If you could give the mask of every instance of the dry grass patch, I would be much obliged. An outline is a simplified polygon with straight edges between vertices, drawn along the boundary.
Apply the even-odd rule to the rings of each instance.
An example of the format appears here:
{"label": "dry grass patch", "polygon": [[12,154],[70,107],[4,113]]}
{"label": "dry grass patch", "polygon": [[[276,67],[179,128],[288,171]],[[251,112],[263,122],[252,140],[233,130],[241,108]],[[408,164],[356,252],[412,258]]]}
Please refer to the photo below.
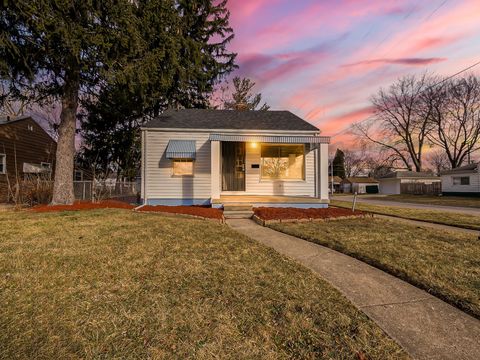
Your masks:
{"label": "dry grass patch", "polygon": [[362,353],[371,359],[406,358],[405,353],[371,321],[328,284],[306,269],[221,224],[197,219],[183,219],[111,209],[60,213],[7,212],[0,214],[0,358],[42,358],[46,359],[103,358],[145,358],[248,359],[325,358],[355,359]]}
{"label": "dry grass patch", "polygon": [[[466,214],[432,210],[411,209],[392,206],[375,205],[357,202],[356,209],[369,212],[399,217],[407,219],[417,220],[453,226],[461,227],[469,229],[480,230],[480,216]],[[330,205],[343,208],[352,208],[352,202],[344,201],[332,200]]]}
{"label": "dry grass patch", "polygon": [[314,242],[355,257],[405,280],[441,298],[480,319],[480,242],[474,235],[444,231],[423,227],[417,227],[392,220],[378,219],[352,219],[326,223],[302,223],[272,224],[271,228]]}
{"label": "dry grass patch", "polygon": [[382,197],[370,197],[366,196],[363,198],[370,199],[380,201],[384,200],[389,201],[395,201],[402,202],[444,206],[463,207],[480,208],[480,198],[469,197],[451,196],[443,196],[421,195],[402,194],[398,195],[390,195]]}

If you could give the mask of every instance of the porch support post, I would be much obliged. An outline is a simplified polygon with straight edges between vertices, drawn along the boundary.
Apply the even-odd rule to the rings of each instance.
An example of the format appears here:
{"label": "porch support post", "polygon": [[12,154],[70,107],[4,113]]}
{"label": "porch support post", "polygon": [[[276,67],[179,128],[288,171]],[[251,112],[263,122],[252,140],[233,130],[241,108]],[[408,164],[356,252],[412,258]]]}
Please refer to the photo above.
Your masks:
{"label": "porch support post", "polygon": [[211,199],[220,199],[220,169],[221,171],[220,162],[220,141],[211,141]]}
{"label": "porch support post", "polygon": [[328,187],[328,144],[320,144],[319,148],[318,159],[318,164],[319,164],[318,168],[319,186],[318,197],[322,200],[329,200]]}

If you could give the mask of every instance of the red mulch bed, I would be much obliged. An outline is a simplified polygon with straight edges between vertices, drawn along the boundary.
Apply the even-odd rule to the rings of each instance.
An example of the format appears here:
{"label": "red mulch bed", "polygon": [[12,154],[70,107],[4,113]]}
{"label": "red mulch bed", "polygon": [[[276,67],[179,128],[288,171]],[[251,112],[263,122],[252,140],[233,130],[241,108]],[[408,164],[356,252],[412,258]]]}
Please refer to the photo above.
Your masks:
{"label": "red mulch bed", "polygon": [[196,206],[166,206],[158,205],[154,206],[150,205],[147,205],[137,210],[143,212],[158,212],[169,213],[190,215],[221,220],[223,219],[223,210],[208,207]]}
{"label": "red mulch bed", "polygon": [[326,219],[351,216],[363,216],[366,214],[361,211],[357,211],[353,212],[349,209],[339,208],[308,208],[306,209],[296,208],[264,207],[254,208],[254,214],[262,220],[277,220],[312,219]]}
{"label": "red mulch bed", "polygon": [[102,209],[110,208],[123,209],[132,209],[136,206],[123,202],[114,200],[106,200],[96,203],[84,201],[78,201],[71,205],[41,205],[33,207],[31,210],[37,212],[69,211],[83,210]]}

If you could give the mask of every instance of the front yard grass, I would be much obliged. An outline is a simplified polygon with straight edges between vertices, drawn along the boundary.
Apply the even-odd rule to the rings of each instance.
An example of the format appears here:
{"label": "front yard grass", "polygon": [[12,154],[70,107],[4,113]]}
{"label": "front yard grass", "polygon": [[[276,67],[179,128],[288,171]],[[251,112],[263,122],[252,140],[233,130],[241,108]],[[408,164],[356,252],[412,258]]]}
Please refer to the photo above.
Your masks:
{"label": "front yard grass", "polygon": [[[366,203],[356,202],[356,209],[369,212],[399,217],[407,219],[417,220],[453,226],[461,227],[469,229],[480,230],[480,216],[471,215],[462,213],[457,213],[433,210],[413,209],[390,206],[368,204]],[[330,204],[333,206],[351,209],[353,203],[346,201],[332,200]]]}
{"label": "front yard grass", "polygon": [[274,229],[323,245],[357,258],[402,279],[439,297],[480,319],[480,242],[475,236],[468,234],[442,231],[425,227],[418,227],[392,220],[374,219],[352,219],[327,222],[297,223],[281,223],[269,225]]}
{"label": "front yard grass", "polygon": [[382,197],[372,197],[364,196],[364,198],[369,199],[381,201],[383,200],[403,202],[445,206],[463,207],[480,208],[480,198],[469,197],[449,196],[442,196],[420,195],[401,194],[399,195],[390,195]]}
{"label": "front yard grass", "polygon": [[163,217],[157,214],[141,214],[125,210],[111,209],[60,213],[0,212],[0,358],[72,359],[77,358],[197,358],[248,359],[323,358],[354,359],[359,358],[380,359],[407,358],[406,354],[370,320],[331,286],[300,265],[216,222],[194,219]]}

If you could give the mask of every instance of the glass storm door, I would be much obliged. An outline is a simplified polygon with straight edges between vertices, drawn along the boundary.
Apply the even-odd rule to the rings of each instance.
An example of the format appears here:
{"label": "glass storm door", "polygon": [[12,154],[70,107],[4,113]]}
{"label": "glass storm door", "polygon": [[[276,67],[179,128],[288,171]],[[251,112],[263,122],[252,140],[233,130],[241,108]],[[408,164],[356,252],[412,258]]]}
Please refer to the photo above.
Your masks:
{"label": "glass storm door", "polygon": [[222,191],[245,191],[245,142],[222,142]]}

